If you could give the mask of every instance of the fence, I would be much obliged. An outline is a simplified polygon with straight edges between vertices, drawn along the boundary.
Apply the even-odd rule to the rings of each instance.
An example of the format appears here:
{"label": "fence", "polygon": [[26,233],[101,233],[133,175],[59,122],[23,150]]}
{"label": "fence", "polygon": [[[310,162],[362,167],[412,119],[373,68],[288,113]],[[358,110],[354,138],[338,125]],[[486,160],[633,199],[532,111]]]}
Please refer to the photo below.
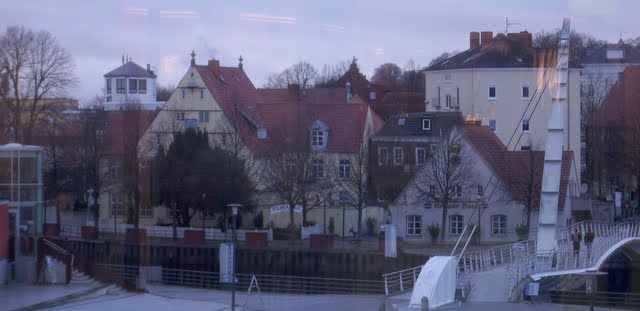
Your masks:
{"label": "fence", "polygon": [[557,292],[540,293],[540,294],[548,297],[550,302],[554,303],[578,305],[584,305],[593,304],[594,306],[605,307],[612,307],[628,309],[640,309],[640,294],[632,293],[608,292],[596,292],[589,294],[583,291],[555,291]]}
{"label": "fence", "polygon": [[[145,229],[148,238],[164,238],[168,239],[173,238],[173,227],[167,226],[139,226],[140,229]],[[135,228],[132,224],[118,224],[114,231],[114,227],[113,224],[102,224],[99,226],[100,234],[114,234],[115,231],[117,235],[124,235],[127,229]],[[73,224],[60,224],[60,235],[69,238],[81,238],[81,226]],[[205,240],[224,240],[231,237],[231,232],[230,230],[226,233],[216,228],[205,228]],[[245,236],[247,232],[267,232],[269,242],[273,240],[273,232],[270,228],[269,230],[237,230],[237,239],[241,241],[246,240]],[[202,228],[188,227],[176,227],[177,239],[183,239],[185,230],[191,230],[202,231]]]}
{"label": "fence", "polygon": [[[331,278],[308,277],[258,274],[236,274],[237,282],[235,286],[238,289],[245,289],[249,287],[251,280],[255,276],[262,291],[268,292],[307,294],[384,294],[384,285],[382,281],[374,280]],[[190,270],[162,268],[160,272],[161,276],[160,283],[170,285],[203,288],[230,289],[230,284],[220,283],[220,274],[217,272]],[[135,266],[121,265],[101,264],[97,265],[114,275],[118,275],[125,279],[134,280],[139,276],[140,268]]]}

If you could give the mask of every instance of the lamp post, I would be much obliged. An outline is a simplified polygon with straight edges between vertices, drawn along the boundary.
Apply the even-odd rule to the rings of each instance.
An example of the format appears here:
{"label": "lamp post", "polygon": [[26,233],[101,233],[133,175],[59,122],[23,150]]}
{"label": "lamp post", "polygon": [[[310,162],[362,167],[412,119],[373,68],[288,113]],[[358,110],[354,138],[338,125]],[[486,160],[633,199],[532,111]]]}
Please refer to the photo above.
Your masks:
{"label": "lamp post", "polygon": [[594,294],[597,290],[597,276],[607,275],[609,273],[595,270],[588,270],[577,274],[585,277],[586,284],[585,285],[586,289],[586,293],[587,293],[589,297],[590,304],[589,310],[592,311],[594,310]]}
{"label": "lamp post", "polygon": [[206,193],[202,193],[202,199],[201,214],[202,228],[203,234],[205,231],[205,206],[204,202],[206,198]]}
{"label": "lamp post", "polygon": [[238,214],[239,209],[243,204],[233,203],[226,206],[231,208],[232,214],[232,244],[233,246],[232,255],[231,274],[232,291],[231,310],[235,310],[235,287],[236,283],[235,270],[236,237],[236,218]]}
{"label": "lamp post", "polygon": [[[87,202],[86,213],[86,224],[89,225],[90,219],[90,214],[89,210],[91,206],[95,204],[90,204],[90,202],[93,198],[92,195],[94,191],[91,187],[90,189],[87,190],[87,194],[88,194],[86,202]],[[94,225],[95,227],[95,224]]]}

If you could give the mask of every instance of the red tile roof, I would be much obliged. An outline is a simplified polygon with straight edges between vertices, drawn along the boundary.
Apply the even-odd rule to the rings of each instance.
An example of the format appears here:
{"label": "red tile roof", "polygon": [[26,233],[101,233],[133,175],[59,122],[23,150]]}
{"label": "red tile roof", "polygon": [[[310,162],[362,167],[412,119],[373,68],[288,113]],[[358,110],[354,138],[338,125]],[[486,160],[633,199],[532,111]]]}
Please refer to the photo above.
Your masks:
{"label": "red tile roof", "polygon": [[153,111],[137,110],[135,111],[124,111],[108,112],[107,117],[103,144],[101,152],[102,155],[114,155],[118,156],[125,155],[130,148],[135,148],[139,140],[149,127],[157,112]]}
{"label": "red tile roof", "polygon": [[[516,199],[522,203],[529,194],[533,199],[533,206],[539,207],[540,194],[544,163],[544,151],[508,151],[504,145],[489,127],[480,126],[466,125],[457,127],[467,140],[484,160],[490,165],[499,176],[501,180]],[[558,208],[563,208],[567,192],[569,178],[573,161],[573,155],[572,151],[563,151],[560,186],[560,195],[558,204]],[[529,186],[534,186],[534,190],[530,191]]]}

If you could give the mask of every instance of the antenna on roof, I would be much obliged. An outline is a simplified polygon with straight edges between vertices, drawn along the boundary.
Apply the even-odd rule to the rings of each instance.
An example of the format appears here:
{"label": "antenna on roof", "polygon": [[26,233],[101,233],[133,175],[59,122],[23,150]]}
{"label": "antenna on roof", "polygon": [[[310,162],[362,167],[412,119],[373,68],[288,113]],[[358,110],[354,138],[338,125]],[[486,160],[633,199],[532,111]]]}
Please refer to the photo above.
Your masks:
{"label": "antenna on roof", "polygon": [[505,23],[505,34],[508,34],[509,32],[509,26],[514,25],[520,25],[520,23],[516,23],[510,22],[508,17],[507,16]]}

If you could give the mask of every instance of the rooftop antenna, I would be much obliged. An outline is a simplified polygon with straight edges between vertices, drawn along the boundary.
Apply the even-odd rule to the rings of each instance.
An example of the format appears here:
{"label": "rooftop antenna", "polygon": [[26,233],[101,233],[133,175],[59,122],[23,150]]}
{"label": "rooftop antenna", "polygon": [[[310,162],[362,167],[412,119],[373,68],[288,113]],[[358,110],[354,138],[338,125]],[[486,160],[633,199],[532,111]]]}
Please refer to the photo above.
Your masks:
{"label": "rooftop antenna", "polygon": [[509,18],[507,17],[505,21],[505,34],[508,34],[509,32],[509,27],[512,25],[520,25],[520,23],[516,23],[510,22]]}

